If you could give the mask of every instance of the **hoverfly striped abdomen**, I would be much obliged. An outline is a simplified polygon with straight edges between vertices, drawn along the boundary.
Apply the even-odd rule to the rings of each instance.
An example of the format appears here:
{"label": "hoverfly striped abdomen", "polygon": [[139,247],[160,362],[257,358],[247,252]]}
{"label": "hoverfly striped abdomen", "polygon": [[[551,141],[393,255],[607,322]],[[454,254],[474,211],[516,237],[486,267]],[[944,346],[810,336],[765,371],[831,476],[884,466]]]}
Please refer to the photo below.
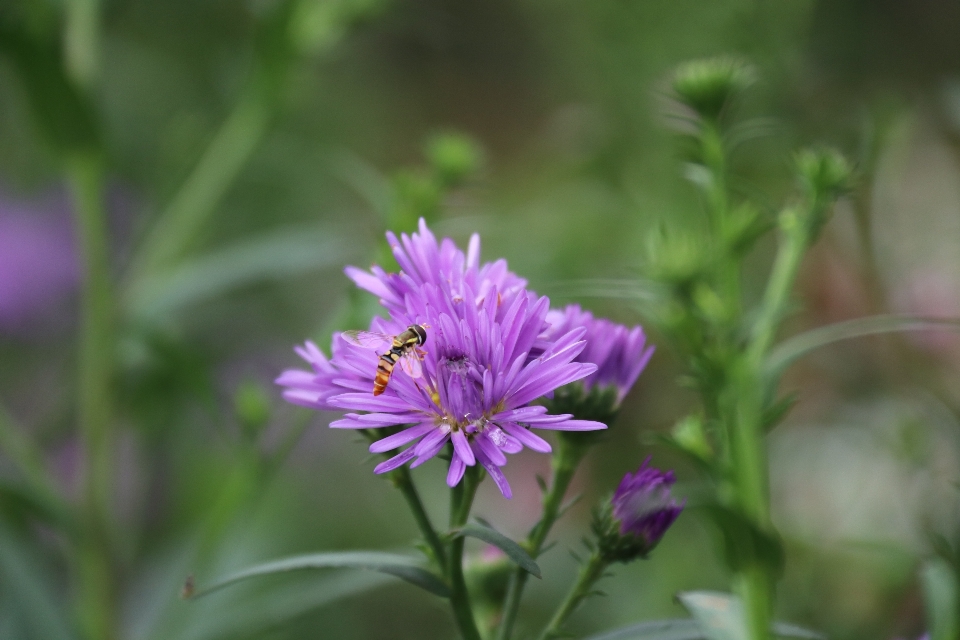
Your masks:
{"label": "hoverfly striped abdomen", "polygon": [[375,351],[378,355],[377,367],[374,383],[373,395],[379,395],[384,392],[395,367],[399,363],[403,371],[414,379],[422,377],[421,359],[425,353],[418,348],[426,343],[428,324],[415,324],[410,326],[398,335],[394,336],[370,331],[347,331],[341,334],[343,338],[357,345]]}
{"label": "hoverfly striped abdomen", "polygon": [[405,357],[416,358],[416,348],[425,344],[427,336],[425,328],[421,325],[411,325],[405,331],[393,338],[392,346],[389,351],[380,355],[374,384],[373,395],[377,396],[384,393],[395,366],[400,359]]}

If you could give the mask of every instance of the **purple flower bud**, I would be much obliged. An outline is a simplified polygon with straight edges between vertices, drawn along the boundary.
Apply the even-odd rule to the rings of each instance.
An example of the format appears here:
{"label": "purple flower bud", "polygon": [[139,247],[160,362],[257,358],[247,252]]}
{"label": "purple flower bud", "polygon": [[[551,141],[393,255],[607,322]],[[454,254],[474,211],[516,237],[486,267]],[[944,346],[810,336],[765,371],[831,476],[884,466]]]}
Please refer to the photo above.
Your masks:
{"label": "purple flower bud", "polygon": [[649,456],[635,473],[625,475],[610,502],[596,517],[593,528],[597,536],[600,553],[610,561],[628,562],[639,557],[645,557],[656,545],[684,508],[685,500],[679,503],[671,496],[670,488],[676,480],[672,471],[663,472],[648,466]]}
{"label": "purple flower bud", "polygon": [[679,503],[671,497],[670,488],[676,480],[673,471],[664,472],[648,466],[649,456],[634,474],[626,474],[617,489],[611,501],[615,518],[619,521],[621,534],[642,537],[651,548],[658,542],[683,509],[685,502]]}

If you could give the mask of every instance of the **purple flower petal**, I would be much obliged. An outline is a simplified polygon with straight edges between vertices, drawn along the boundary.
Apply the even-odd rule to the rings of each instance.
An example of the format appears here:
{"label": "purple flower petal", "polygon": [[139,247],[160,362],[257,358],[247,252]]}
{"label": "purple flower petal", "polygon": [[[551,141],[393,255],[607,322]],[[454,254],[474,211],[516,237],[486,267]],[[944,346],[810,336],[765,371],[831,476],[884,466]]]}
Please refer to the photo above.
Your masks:
{"label": "purple flower petal", "polygon": [[550,453],[552,449],[549,443],[527,429],[517,424],[508,422],[504,422],[499,424],[506,432],[518,440],[525,446],[535,451],[542,453]]}
{"label": "purple flower petal", "polygon": [[401,466],[410,460],[414,458],[415,454],[412,447],[385,461],[377,465],[374,469],[374,473],[381,474],[391,471]]}
{"label": "purple flower petal", "polygon": [[370,453],[381,453],[395,449],[428,433],[436,427],[431,423],[425,423],[404,430],[386,437],[373,443],[369,447]]}
{"label": "purple flower petal", "polygon": [[463,431],[458,429],[458,430],[451,432],[451,438],[457,455],[463,460],[466,465],[471,466],[475,465],[476,460],[473,452]]}
{"label": "purple flower petal", "polygon": [[459,483],[463,476],[467,465],[465,463],[458,455],[454,455],[451,460],[446,480],[448,486],[453,487]]}
{"label": "purple flower petal", "polygon": [[584,420],[568,420],[560,423],[544,424],[537,424],[535,428],[563,431],[586,431],[607,429],[607,425],[596,421]]}

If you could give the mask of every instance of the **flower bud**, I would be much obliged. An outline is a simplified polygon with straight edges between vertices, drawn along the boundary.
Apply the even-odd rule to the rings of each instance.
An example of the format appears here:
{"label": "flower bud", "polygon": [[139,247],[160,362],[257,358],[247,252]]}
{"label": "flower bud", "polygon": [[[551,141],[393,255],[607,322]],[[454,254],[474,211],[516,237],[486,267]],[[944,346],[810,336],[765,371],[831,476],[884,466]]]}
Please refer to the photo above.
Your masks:
{"label": "flower bud", "polygon": [[713,120],[717,119],[730,99],[753,83],[755,76],[753,68],[742,61],[734,58],[712,58],[701,60],[691,61],[680,66],[675,73],[672,84],[674,92],[679,100],[694,110],[703,118]]}
{"label": "flower bud", "polygon": [[679,503],[671,496],[670,488],[676,480],[672,471],[663,472],[648,466],[649,457],[634,474],[626,474],[609,503],[605,504],[595,515],[592,527],[597,539],[598,552],[609,562],[628,562],[648,555],[683,510],[685,501]]}

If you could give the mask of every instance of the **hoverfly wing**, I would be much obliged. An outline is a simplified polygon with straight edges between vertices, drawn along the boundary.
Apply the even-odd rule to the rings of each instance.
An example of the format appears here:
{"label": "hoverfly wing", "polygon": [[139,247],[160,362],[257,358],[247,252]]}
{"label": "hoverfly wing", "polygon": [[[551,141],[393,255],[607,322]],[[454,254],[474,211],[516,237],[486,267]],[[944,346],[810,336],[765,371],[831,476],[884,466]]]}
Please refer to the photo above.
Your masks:
{"label": "hoverfly wing", "polygon": [[399,363],[402,370],[409,376],[415,379],[423,377],[423,374],[421,362],[421,356],[416,349],[411,349],[400,358]]}
{"label": "hoverfly wing", "polygon": [[377,351],[378,353],[387,351],[391,348],[394,338],[388,335],[376,332],[351,330],[352,331],[346,331],[341,334],[347,341],[360,346]]}

